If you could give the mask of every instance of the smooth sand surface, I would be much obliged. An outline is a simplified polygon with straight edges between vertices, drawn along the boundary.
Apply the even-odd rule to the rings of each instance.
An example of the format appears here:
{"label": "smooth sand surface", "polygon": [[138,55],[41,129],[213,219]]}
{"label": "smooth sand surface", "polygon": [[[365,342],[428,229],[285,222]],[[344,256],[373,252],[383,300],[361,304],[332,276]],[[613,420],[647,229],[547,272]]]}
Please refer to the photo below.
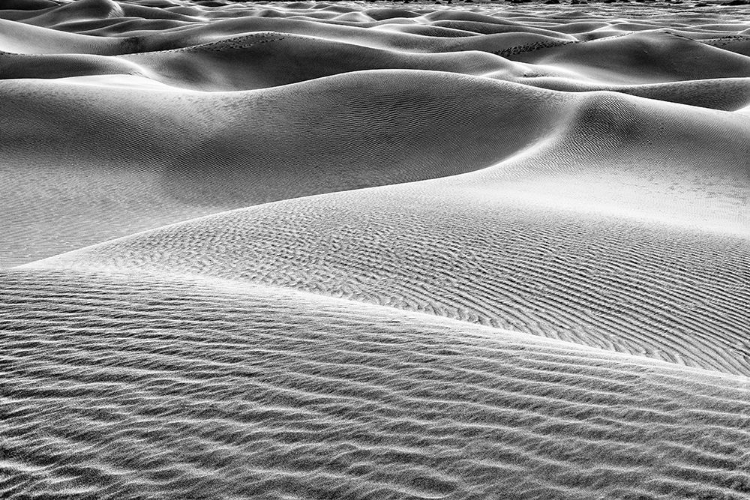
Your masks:
{"label": "smooth sand surface", "polygon": [[37,2],[0,4],[0,405],[0,498],[20,498],[640,498],[747,499],[750,492],[750,16],[746,8],[709,3],[523,4],[266,3],[86,0]]}

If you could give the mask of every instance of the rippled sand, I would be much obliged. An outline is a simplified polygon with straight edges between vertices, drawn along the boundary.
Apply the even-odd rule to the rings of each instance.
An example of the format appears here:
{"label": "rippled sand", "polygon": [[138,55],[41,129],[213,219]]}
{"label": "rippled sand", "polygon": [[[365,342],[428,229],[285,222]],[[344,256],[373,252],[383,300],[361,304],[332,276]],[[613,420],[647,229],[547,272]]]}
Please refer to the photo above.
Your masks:
{"label": "rippled sand", "polygon": [[563,4],[230,3],[145,0],[139,2],[12,0],[0,5],[0,491],[1,498],[608,498],[750,499],[750,10],[713,3]]}

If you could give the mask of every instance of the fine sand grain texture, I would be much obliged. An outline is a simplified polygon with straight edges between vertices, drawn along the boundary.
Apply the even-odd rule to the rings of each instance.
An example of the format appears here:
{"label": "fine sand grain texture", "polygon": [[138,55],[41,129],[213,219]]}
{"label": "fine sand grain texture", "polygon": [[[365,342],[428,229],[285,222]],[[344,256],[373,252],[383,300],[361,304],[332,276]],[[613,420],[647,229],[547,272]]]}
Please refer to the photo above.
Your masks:
{"label": "fine sand grain texture", "polygon": [[0,10],[0,498],[149,499],[235,498],[320,499],[750,499],[750,10],[717,2],[568,3],[259,3],[175,0],[7,0]]}

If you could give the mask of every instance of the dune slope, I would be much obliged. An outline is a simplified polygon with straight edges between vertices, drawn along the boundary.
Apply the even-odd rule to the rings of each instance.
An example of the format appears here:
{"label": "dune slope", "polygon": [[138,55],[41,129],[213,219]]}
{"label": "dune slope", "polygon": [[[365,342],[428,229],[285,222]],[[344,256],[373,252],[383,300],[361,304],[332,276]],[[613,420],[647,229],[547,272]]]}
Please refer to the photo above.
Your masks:
{"label": "dune slope", "polygon": [[5,370],[16,382],[4,392],[2,484],[3,495],[91,496],[125,498],[244,497],[303,498],[478,498],[491,496],[500,488],[524,498],[573,498],[658,496],[742,498],[749,492],[748,463],[750,395],[747,379],[700,371],[455,322],[281,290],[220,283],[179,281],[163,276],[13,271],[4,272],[0,326]]}
{"label": "dune slope", "polygon": [[[555,127],[565,109],[565,101],[554,93],[496,81],[440,73],[393,70],[386,72],[355,73],[254,92],[212,93],[185,92],[144,85],[142,78],[101,76],[94,80],[11,80],[0,83],[0,89],[6,112],[0,119],[4,131],[0,153],[3,175],[12,180],[32,176],[34,182],[6,182],[0,189],[11,211],[6,236],[9,244],[23,243],[34,259],[172,222],[227,209],[293,197],[453,175],[486,167],[534,143]],[[44,212],[65,218],[66,226],[47,225],[36,233],[29,230]],[[19,251],[11,247],[7,266]],[[60,240],[68,240],[73,248],[60,245]]]}
{"label": "dune slope", "polygon": [[746,8],[705,1],[568,4],[510,3],[401,4],[166,0],[11,0],[0,7],[0,498],[221,498],[666,499],[747,499],[750,495],[750,20]]}
{"label": "dune slope", "polygon": [[[747,166],[744,162],[750,155],[750,128],[742,119],[721,111],[691,110],[692,118],[681,123],[673,117],[684,115],[686,106],[649,103],[615,94],[558,95],[569,115],[537,142],[493,166],[470,173],[429,181],[303,198],[239,210],[163,228],[30,264],[35,267],[144,269],[269,284],[447,316],[730,373],[750,375],[747,310],[750,253]],[[672,153],[687,142],[686,154]]]}

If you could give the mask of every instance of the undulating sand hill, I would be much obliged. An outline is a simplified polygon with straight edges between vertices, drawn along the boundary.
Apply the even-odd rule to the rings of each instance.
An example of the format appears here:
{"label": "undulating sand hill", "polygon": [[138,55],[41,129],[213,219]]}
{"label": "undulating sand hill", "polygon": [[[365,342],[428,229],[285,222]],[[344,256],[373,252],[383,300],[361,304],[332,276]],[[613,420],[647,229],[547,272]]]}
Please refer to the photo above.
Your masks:
{"label": "undulating sand hill", "polygon": [[0,1],[0,498],[273,498],[750,499],[750,9],[714,2],[564,3],[260,3],[172,0]]}

